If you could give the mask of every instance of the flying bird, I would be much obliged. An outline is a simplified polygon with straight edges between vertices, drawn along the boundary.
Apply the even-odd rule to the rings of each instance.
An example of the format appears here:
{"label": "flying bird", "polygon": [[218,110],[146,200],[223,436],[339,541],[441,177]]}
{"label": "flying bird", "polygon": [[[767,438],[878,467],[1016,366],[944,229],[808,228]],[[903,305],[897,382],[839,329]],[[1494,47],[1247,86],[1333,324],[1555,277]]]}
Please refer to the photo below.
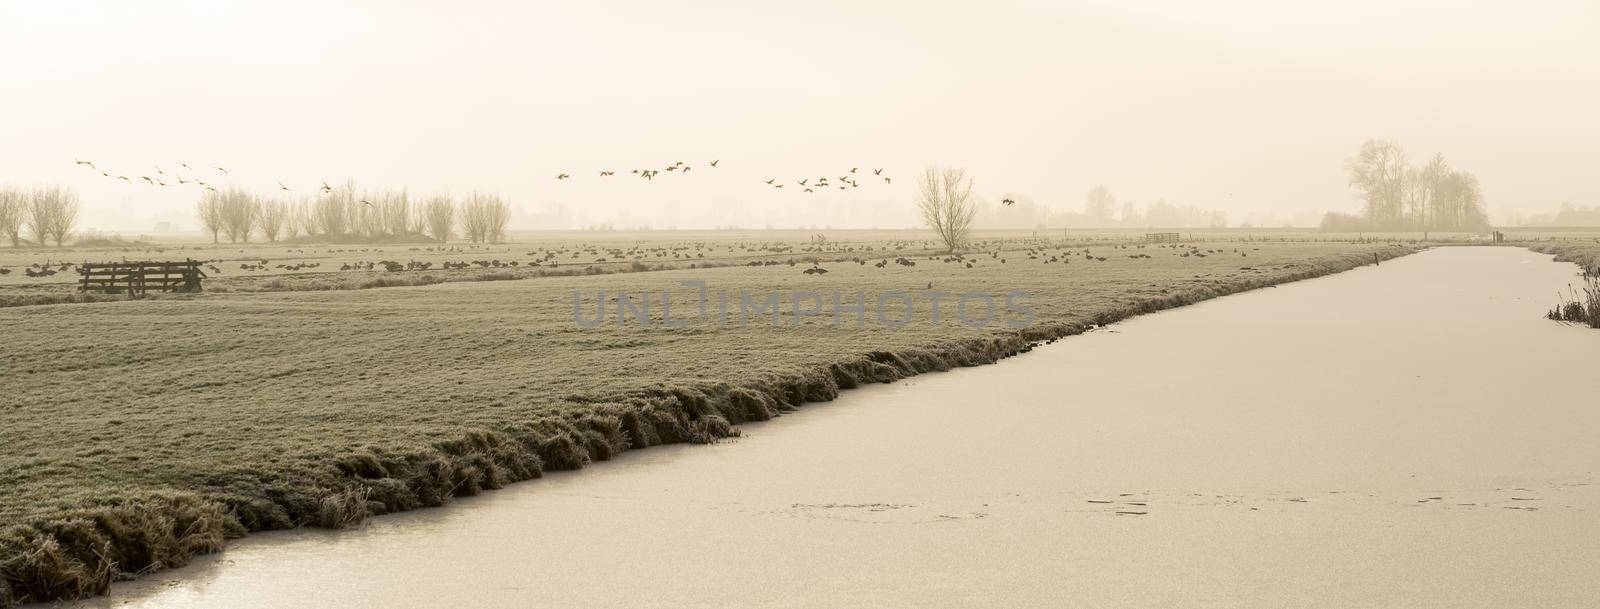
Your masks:
{"label": "flying bird", "polygon": [[1012,199],[1008,198],[1005,198],[1001,201],[1003,205],[1010,206],[1016,202]]}
{"label": "flying bird", "polygon": [[92,168],[95,167],[93,163],[89,161],[75,159],[75,164],[80,165],[86,165]]}
{"label": "flying bird", "polygon": [[717,166],[720,161],[721,160],[714,160],[708,163],[712,167],[717,167]]}
{"label": "flying bird", "polygon": [[181,162],[180,161],[179,165],[184,168],[187,169],[193,169],[188,164]]}
{"label": "flying bird", "polygon": [[768,179],[770,180],[766,180],[765,183],[770,185],[774,183],[775,181],[775,179]]}
{"label": "flying bird", "polygon": [[561,180],[566,179],[571,176],[569,176],[569,174],[564,173],[560,173],[557,177],[556,179]]}
{"label": "flying bird", "polygon": [[102,171],[100,171],[100,174],[105,177],[110,177],[108,172]]}
{"label": "flying bird", "polygon": [[602,177],[610,176],[614,175],[614,171],[602,171],[598,173]]}
{"label": "flying bird", "polygon": [[881,176],[881,174],[883,170],[882,168],[877,168],[879,169],[874,169],[873,174],[876,176]]}
{"label": "flying bird", "polygon": [[360,202],[360,203],[368,206],[372,206],[373,204],[369,201],[363,199],[358,201]]}
{"label": "flying bird", "polygon": [[125,181],[132,181],[126,176],[119,176],[116,178]]}
{"label": "flying bird", "polygon": [[280,181],[277,182],[277,183],[283,191],[289,191],[292,190]]}
{"label": "flying bird", "polygon": [[153,185],[154,185],[154,182],[150,177],[146,176],[140,176],[140,178]]}
{"label": "flying bird", "polygon": [[813,191],[814,190],[810,188],[807,188],[803,190],[807,193],[812,193]]}
{"label": "flying bird", "polygon": [[333,189],[325,180],[323,180],[321,190],[325,193],[331,193]]}
{"label": "flying bird", "polygon": [[229,173],[225,168],[218,166],[213,168],[217,169],[216,170],[224,174],[224,175],[228,175]]}
{"label": "flying bird", "polygon": [[158,174],[163,176],[168,175],[158,166],[160,165],[155,165]]}
{"label": "flying bird", "polygon": [[854,167],[853,167],[848,171],[851,173],[856,173],[858,168]]}

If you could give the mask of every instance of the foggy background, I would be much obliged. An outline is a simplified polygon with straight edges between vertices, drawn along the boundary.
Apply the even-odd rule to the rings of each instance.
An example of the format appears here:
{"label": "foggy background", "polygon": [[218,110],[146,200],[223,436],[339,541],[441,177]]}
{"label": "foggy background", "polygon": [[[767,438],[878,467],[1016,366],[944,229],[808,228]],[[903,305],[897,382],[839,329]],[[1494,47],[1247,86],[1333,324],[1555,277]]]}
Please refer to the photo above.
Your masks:
{"label": "foggy background", "polygon": [[[1600,202],[1593,174],[1599,164],[1600,4],[1582,1],[1525,2],[1480,9],[1450,2],[1291,3],[1266,1],[1052,2],[612,2],[444,3],[25,2],[0,0],[0,183],[70,185],[82,195],[82,228],[139,232],[165,221],[192,231],[198,190],[109,181],[72,160],[91,159],[116,176],[221,164],[233,173],[205,179],[277,196],[280,180],[309,197],[322,180],[374,189],[408,187],[412,193],[495,191],[512,202],[513,228],[636,227],[907,227],[915,224],[915,174],[928,164],[966,166],[982,199],[1023,198],[1048,211],[1082,211],[1085,192],[1099,184],[1143,207],[1157,201],[1225,212],[1229,223],[1314,225],[1323,210],[1357,211],[1342,163],[1368,138],[1393,138],[1420,161],[1438,152],[1481,178],[1492,220]],[[852,167],[883,168],[896,182],[808,195],[762,182],[842,173]],[[682,160],[696,170],[644,182],[626,173]]]}

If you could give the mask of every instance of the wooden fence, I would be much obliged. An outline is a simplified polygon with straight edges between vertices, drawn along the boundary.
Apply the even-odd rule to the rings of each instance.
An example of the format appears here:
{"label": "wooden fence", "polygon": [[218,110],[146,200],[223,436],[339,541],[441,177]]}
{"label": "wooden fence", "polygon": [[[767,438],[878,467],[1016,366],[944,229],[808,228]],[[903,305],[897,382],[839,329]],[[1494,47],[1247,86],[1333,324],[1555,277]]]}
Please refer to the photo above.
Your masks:
{"label": "wooden fence", "polygon": [[148,291],[169,292],[200,292],[206,275],[200,269],[200,262],[193,260],[159,262],[152,261],[136,262],[85,263],[80,266],[81,282],[80,291],[142,295]]}
{"label": "wooden fence", "polygon": [[1153,242],[1179,242],[1180,233],[1174,232],[1164,232],[1162,233],[1147,233],[1145,236],[1146,241]]}

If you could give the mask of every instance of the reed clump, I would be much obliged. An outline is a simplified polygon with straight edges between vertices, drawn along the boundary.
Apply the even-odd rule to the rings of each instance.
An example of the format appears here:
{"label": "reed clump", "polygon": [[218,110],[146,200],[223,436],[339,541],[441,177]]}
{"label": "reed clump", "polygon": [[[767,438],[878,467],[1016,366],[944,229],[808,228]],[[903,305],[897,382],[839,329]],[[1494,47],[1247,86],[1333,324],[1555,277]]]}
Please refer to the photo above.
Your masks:
{"label": "reed clump", "polygon": [[1592,328],[1600,328],[1600,266],[1585,269],[1581,286],[1571,288],[1570,299],[1565,295],[1559,295],[1560,301],[1546,316],[1553,320],[1586,325]]}

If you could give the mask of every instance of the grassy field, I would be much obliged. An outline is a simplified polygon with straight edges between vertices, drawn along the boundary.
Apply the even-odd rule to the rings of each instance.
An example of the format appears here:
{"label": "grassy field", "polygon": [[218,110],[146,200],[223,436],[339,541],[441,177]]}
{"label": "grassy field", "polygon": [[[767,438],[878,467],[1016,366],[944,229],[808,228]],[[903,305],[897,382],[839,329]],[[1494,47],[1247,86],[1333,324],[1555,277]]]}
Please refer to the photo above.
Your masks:
{"label": "grassy field", "polygon": [[[678,262],[662,271],[551,276],[523,281],[466,281],[376,290],[233,290],[136,301],[0,308],[6,366],[0,368],[0,524],[0,604],[102,594],[111,580],[175,566],[247,532],[301,526],[345,527],[373,514],[418,508],[660,443],[714,441],[740,422],[765,419],[860,384],[997,360],[1091,326],[1247,289],[1331,273],[1416,251],[1397,243],[1215,241],[1163,246],[1025,235],[987,237],[981,252],[958,258],[928,254],[925,241],[892,235],[826,243],[764,241],[747,234],[722,242],[676,235],[639,247],[640,258]],[[1033,316],[1025,329],[1005,325],[1024,316],[1002,310],[988,328],[958,323],[953,298],[941,304],[942,323],[934,325],[929,289],[956,294],[1026,292]],[[676,327],[617,324],[615,294],[670,294]],[[717,321],[717,293],[728,291],[738,320],[738,292],[781,294],[781,312],[742,327]],[[579,252],[578,265],[606,255],[606,247],[587,239],[514,244],[516,252]],[[896,329],[877,323],[876,304],[890,301],[890,317],[903,316],[897,300],[878,297],[891,289],[913,295],[912,323]],[[600,290],[607,301],[605,323],[589,329],[574,321],[574,295],[590,319]],[[837,289],[848,305],[862,291],[867,312],[835,314],[826,302]],[[698,290],[685,281],[705,282],[709,313],[698,315]],[[814,257],[828,273],[806,273]],[[649,314],[663,320],[658,299]],[[729,264],[700,268],[707,258]]]}
{"label": "grassy field", "polygon": [[[459,243],[345,244],[310,243],[250,244],[212,244],[195,235],[176,236],[159,243],[133,240],[85,247],[0,249],[0,307],[122,300],[124,296],[77,293],[77,263],[124,260],[200,260],[208,275],[207,290],[215,292],[313,291],[428,285],[449,282],[497,280],[739,265],[753,261],[836,260],[925,251],[934,246],[924,230],[767,230],[763,231],[529,231],[512,233],[510,243],[485,245]],[[1415,244],[1423,241],[1467,243],[1482,240],[1471,234],[1387,233],[1383,234],[1325,233],[1301,229],[1211,229],[1181,231],[1186,241],[1197,243],[1269,242],[1282,243],[1377,241]],[[1050,240],[1088,244],[1121,243],[1143,238],[1144,229],[982,230],[976,233],[979,249],[1010,249]],[[1541,240],[1583,237],[1583,233],[1516,233],[1518,239]]]}

